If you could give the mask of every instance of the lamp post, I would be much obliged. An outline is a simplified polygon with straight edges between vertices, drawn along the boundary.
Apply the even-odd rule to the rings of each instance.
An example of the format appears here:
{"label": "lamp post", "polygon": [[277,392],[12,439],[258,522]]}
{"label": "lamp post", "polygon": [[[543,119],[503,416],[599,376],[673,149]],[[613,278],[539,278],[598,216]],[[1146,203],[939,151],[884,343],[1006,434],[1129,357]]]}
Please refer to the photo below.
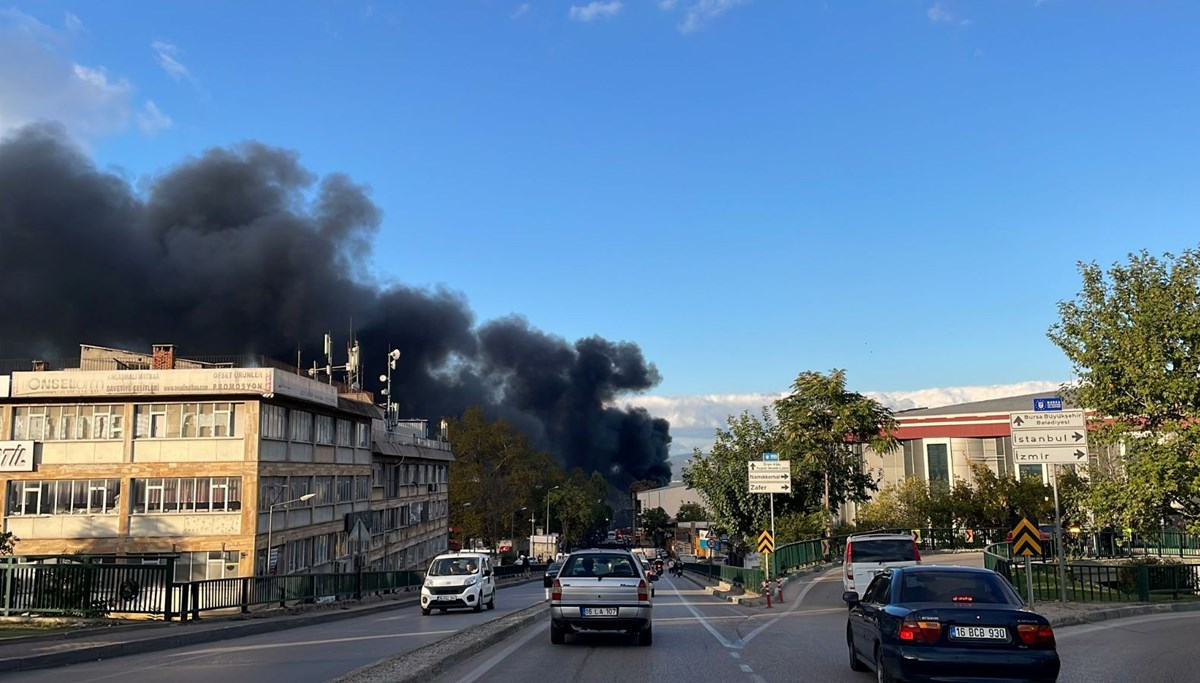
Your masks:
{"label": "lamp post", "polygon": [[273,527],[273,512],[276,507],[282,506],[297,502],[305,502],[312,499],[317,495],[314,493],[308,493],[297,498],[290,500],[274,503],[269,506],[267,542],[266,551],[267,555],[266,562],[266,574],[271,575],[271,543]]}

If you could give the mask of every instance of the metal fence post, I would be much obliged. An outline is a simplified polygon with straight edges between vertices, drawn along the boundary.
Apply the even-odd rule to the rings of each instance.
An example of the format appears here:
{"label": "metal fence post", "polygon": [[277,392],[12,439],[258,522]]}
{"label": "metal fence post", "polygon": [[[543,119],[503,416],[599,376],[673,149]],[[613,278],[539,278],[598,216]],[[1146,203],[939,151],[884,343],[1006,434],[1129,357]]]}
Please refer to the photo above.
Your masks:
{"label": "metal fence post", "polygon": [[199,620],[200,606],[200,582],[194,581],[188,584],[191,589],[191,599],[192,617],[193,621]]}
{"label": "metal fence post", "polygon": [[1145,565],[1141,565],[1137,567],[1137,582],[1138,600],[1144,602],[1150,602],[1149,576],[1149,568]]}
{"label": "metal fence post", "polygon": [[241,613],[245,614],[249,612],[249,588],[251,579],[247,578],[240,579],[241,595],[240,601],[241,603]]}
{"label": "metal fence post", "polygon": [[3,607],[3,616],[10,616],[11,611],[12,599],[13,575],[16,570],[15,564],[10,560],[6,560],[4,568],[5,575],[5,579]]}
{"label": "metal fence post", "polygon": [[183,583],[179,584],[171,583],[170,588],[172,593],[177,585],[180,590],[180,598],[179,613],[180,621],[185,623],[188,619],[188,600],[189,594],[188,585]]}

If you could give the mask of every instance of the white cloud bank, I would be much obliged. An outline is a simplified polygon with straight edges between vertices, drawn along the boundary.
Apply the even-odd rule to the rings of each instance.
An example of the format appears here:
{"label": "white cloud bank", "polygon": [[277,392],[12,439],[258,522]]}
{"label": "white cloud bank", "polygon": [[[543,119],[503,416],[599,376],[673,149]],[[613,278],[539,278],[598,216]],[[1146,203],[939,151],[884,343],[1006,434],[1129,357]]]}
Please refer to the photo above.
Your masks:
{"label": "white cloud bank", "polygon": [[591,22],[597,19],[604,18],[610,18],[616,15],[623,8],[623,3],[619,0],[613,0],[609,2],[604,2],[594,1],[582,6],[572,5],[569,10],[569,16],[571,20],[583,22]]}
{"label": "white cloud bank", "polygon": [[58,121],[74,134],[86,140],[122,131],[135,121],[144,130],[158,131],[170,125],[170,119],[148,100],[135,115],[135,88],[127,79],[111,76],[103,66],[89,66],[74,62],[69,56],[72,40],[86,31],[78,16],[68,13],[60,30],[15,9],[0,9],[0,132],[38,121]]}

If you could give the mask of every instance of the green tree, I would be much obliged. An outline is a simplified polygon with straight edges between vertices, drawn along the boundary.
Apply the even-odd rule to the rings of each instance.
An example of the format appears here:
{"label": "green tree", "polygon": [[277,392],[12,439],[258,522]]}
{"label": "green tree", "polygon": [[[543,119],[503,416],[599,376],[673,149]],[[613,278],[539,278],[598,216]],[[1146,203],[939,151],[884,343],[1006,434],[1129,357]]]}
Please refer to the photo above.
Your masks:
{"label": "green tree", "polygon": [[1059,321],[1051,327],[1047,335],[1069,358],[1080,381],[1065,389],[1073,403],[1096,411],[1098,418],[1088,436],[1093,453],[1100,453],[1088,468],[1091,483],[1087,499],[1099,522],[1145,530],[1157,528],[1164,519],[1178,515],[1192,532],[1200,532],[1200,461],[1196,455],[1200,439],[1200,310],[1200,252],[1190,249],[1178,256],[1168,253],[1159,258],[1144,251],[1130,254],[1127,263],[1114,263],[1106,272],[1096,263],[1079,263],[1083,287],[1074,300],[1059,302]]}
{"label": "green tree", "polygon": [[919,477],[908,477],[901,481],[887,484],[879,492],[875,499],[859,506],[855,521],[856,527],[860,530],[867,530],[900,528],[907,529],[925,527],[929,517],[930,493],[927,482]]}
{"label": "green tree", "polygon": [[695,521],[707,521],[708,515],[707,511],[702,505],[692,502],[686,502],[681,504],[680,508],[676,516],[676,522],[679,523]]}
{"label": "green tree", "polygon": [[820,480],[822,492],[821,501],[827,517],[826,532],[838,506],[847,501],[865,502],[877,485],[862,466],[862,445],[880,454],[892,451],[899,443],[894,435],[897,425],[890,410],[874,400],[846,389],[846,376],[843,370],[834,369],[828,375],[817,372],[801,372],[794,381],[789,395],[777,401],[774,406],[782,435],[781,453],[794,462],[802,478]]}
{"label": "green tree", "polygon": [[671,533],[671,525],[669,516],[661,506],[643,510],[639,516],[639,525],[655,547],[664,547],[667,539]]}
{"label": "green tree", "polygon": [[6,532],[0,532],[0,555],[10,555],[14,553],[15,545],[20,539],[15,536],[12,532],[4,531]]}

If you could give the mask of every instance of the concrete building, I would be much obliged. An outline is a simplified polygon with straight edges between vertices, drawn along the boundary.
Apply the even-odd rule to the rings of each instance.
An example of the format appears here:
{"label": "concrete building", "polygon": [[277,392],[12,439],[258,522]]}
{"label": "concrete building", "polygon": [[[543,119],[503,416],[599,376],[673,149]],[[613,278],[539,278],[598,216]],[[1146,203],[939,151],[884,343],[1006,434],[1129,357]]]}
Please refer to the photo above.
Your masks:
{"label": "concrete building", "polygon": [[[917,477],[927,481],[941,481],[952,485],[957,478],[972,482],[971,464],[983,464],[998,475],[1012,474],[1019,479],[1035,475],[1048,483],[1050,474],[1044,464],[1014,464],[1010,412],[1033,411],[1033,399],[1048,397],[1045,393],[994,399],[935,408],[924,408],[899,412],[895,416],[899,424],[896,434],[901,446],[890,453],[879,454],[863,449],[863,468],[877,477],[880,489],[889,484],[900,482],[909,477]],[[844,505],[840,515],[843,522],[853,521],[857,511],[857,504]]]}
{"label": "concrete building", "polygon": [[258,358],[251,362],[178,358],[172,345],[162,345],[147,354],[83,345],[77,365],[33,361],[30,371],[0,371],[0,505],[5,529],[20,538],[15,551],[21,555],[81,553],[112,556],[177,556],[176,580],[245,576],[269,571],[280,573],[348,571],[358,563],[369,569],[418,567],[447,546],[448,468],[454,457],[442,434],[430,439],[423,421],[387,423],[370,394],[340,390],[337,385],[300,375],[295,369]]}
{"label": "concrete building", "polygon": [[679,483],[636,493],[636,497],[640,511],[661,507],[672,519],[676,517],[681,506],[685,503],[693,503],[703,506],[703,500],[698,492],[689,488],[685,484]]}

